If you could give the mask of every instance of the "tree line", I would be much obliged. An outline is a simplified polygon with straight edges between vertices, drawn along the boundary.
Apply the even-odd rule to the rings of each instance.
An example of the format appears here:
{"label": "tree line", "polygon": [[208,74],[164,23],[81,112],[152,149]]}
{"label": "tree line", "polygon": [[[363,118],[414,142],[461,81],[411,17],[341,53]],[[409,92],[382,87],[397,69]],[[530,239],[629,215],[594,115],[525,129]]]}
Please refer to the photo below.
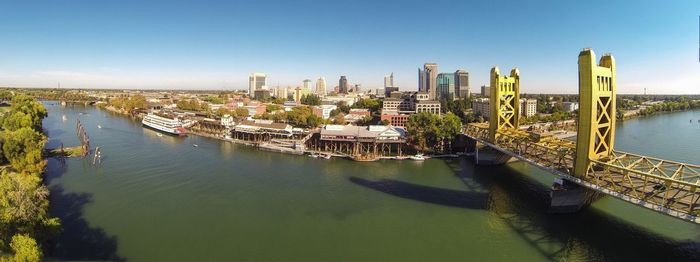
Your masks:
{"label": "tree line", "polygon": [[18,94],[12,97],[9,110],[0,119],[2,126],[0,133],[1,154],[0,162],[2,169],[0,173],[0,261],[39,261],[42,257],[41,244],[58,234],[61,228],[59,219],[50,217],[48,213],[48,199],[49,191],[43,182],[43,174],[46,164],[43,154],[47,138],[42,132],[42,119],[47,116],[47,111],[43,105],[31,97],[22,94]]}

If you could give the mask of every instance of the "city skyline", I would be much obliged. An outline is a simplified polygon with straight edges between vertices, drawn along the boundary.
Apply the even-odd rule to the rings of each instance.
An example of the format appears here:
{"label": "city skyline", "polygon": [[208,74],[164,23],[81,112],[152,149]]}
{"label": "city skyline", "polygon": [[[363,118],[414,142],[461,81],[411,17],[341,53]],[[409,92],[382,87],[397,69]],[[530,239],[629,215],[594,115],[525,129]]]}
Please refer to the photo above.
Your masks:
{"label": "city skyline", "polygon": [[[650,1],[609,3],[599,2],[582,4],[553,2],[539,6],[505,1],[498,4],[511,14],[495,20],[489,18],[491,3],[449,3],[454,7],[439,16],[431,15],[432,25],[421,24],[421,6],[415,3],[365,2],[346,8],[359,19],[335,19],[331,12],[342,3],[335,2],[319,5],[312,2],[287,3],[270,1],[262,3],[265,11],[255,11],[251,3],[212,2],[207,4],[162,2],[136,3],[60,2],[36,4],[19,3],[0,3],[6,14],[0,18],[0,31],[5,39],[0,50],[0,86],[56,88],[59,82],[65,88],[182,89],[242,90],[248,87],[248,76],[254,72],[268,73],[268,86],[297,86],[302,80],[322,76],[332,80],[344,75],[366,89],[382,88],[386,72],[395,72],[395,85],[404,90],[417,90],[419,84],[414,69],[430,61],[448,69],[436,73],[451,73],[458,69],[469,71],[471,87],[487,85],[491,66],[506,68],[518,67],[522,74],[522,92],[527,93],[577,93],[576,55],[583,47],[592,47],[602,53],[610,52],[618,59],[619,93],[678,94],[694,94],[700,91],[700,64],[698,60],[698,13],[700,2],[680,1],[671,6]],[[436,41],[416,32],[437,32],[443,26],[451,26],[457,32],[451,41]],[[321,10],[317,19],[299,18],[293,14],[311,7]],[[595,10],[600,19],[580,24],[590,10]],[[388,9],[400,14],[394,21],[383,16]],[[380,41],[378,37],[388,33],[397,41]],[[315,41],[300,41],[317,32],[322,32]],[[166,17],[179,17],[176,21]]]}

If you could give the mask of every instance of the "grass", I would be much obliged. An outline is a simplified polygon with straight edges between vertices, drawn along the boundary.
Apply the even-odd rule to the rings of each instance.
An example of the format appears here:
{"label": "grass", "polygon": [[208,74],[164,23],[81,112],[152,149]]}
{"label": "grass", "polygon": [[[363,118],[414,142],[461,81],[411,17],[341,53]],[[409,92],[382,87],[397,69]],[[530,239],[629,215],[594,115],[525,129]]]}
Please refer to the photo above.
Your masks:
{"label": "grass", "polygon": [[83,147],[81,146],[77,146],[73,147],[65,147],[63,148],[64,152],[61,152],[61,148],[59,148],[51,149],[49,153],[50,156],[59,156],[74,157],[78,157],[83,155]]}

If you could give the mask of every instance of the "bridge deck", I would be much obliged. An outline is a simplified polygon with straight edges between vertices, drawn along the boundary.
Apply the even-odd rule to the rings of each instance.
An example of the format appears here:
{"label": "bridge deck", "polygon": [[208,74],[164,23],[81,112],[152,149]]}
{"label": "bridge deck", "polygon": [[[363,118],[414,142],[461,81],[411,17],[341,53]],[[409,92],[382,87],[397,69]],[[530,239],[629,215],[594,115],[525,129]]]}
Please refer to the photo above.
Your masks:
{"label": "bridge deck", "polygon": [[577,176],[573,173],[576,154],[576,146],[574,142],[551,137],[540,137],[522,130],[509,129],[498,130],[494,144],[488,141],[488,126],[483,124],[470,124],[465,129],[463,133],[467,136],[495,149],[586,187],[621,199],[625,201],[694,223],[700,223],[698,216],[700,209],[698,202],[700,198],[700,166],[659,159],[640,155],[616,151],[608,159],[592,161],[585,176],[581,177]]}

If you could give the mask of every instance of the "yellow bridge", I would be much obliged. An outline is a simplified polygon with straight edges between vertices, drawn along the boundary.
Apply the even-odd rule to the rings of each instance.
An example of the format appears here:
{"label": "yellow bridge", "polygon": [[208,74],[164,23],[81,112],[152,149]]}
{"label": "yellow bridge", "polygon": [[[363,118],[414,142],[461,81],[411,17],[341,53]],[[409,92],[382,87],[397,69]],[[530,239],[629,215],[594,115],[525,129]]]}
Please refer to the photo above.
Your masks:
{"label": "yellow bridge", "polygon": [[579,55],[579,83],[580,105],[578,120],[578,133],[576,142],[541,135],[518,129],[519,117],[519,73],[517,69],[512,70],[510,76],[501,76],[497,67],[491,70],[490,123],[469,124],[462,132],[468,137],[480,143],[495,150],[500,154],[527,162],[561,177],[565,180],[594,191],[603,193],[677,218],[700,224],[698,201],[700,197],[700,166],[665,160],[614,150],[615,128],[615,105],[616,89],[615,62],[613,56],[606,53],[597,65],[595,61],[596,57],[592,50],[584,49]]}

